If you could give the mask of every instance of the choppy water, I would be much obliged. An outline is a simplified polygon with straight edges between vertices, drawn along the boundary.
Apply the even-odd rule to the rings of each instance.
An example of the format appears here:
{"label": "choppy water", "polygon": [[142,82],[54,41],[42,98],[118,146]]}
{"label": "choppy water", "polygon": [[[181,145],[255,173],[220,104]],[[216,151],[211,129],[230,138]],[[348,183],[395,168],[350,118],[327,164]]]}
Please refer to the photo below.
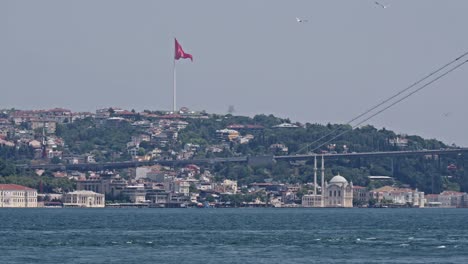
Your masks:
{"label": "choppy water", "polygon": [[277,209],[271,208],[249,209],[110,209],[0,209],[0,263],[244,263],[435,263],[468,263],[468,210],[464,209]]}

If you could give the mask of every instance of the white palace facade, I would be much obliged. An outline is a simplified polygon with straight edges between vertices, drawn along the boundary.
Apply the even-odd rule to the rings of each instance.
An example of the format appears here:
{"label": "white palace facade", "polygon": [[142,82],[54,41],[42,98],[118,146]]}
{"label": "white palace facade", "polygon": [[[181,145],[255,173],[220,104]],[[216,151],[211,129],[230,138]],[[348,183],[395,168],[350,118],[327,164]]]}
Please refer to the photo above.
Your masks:
{"label": "white palace facade", "polygon": [[30,208],[37,207],[37,190],[23,186],[14,184],[0,184],[0,208],[4,207],[11,208]]}
{"label": "white palace facade", "polygon": [[76,191],[68,193],[63,195],[63,203],[64,207],[81,207],[96,208],[100,208],[105,207],[105,198],[104,194],[97,193],[92,191],[80,190],[81,191]]}

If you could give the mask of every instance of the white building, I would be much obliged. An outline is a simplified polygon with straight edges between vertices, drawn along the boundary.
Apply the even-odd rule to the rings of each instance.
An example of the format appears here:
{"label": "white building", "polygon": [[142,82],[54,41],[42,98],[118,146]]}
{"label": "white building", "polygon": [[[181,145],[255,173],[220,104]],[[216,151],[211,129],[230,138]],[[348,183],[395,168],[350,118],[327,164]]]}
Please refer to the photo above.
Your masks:
{"label": "white building", "polygon": [[105,199],[104,194],[96,193],[92,191],[80,190],[81,191],[76,191],[68,193],[63,195],[63,205],[66,207],[85,207],[94,208],[105,207]]}
{"label": "white building", "polygon": [[227,180],[224,180],[222,184],[223,188],[223,192],[226,193],[236,194],[238,189],[237,181],[230,180],[226,179]]}
{"label": "white building", "polygon": [[[304,195],[302,198],[302,206],[305,207],[353,207],[353,184],[348,182],[345,178],[339,175],[335,175],[328,183],[325,183],[323,193],[319,195],[311,194]],[[323,206],[322,203],[322,198],[323,200]]]}
{"label": "white building", "polygon": [[[318,184],[317,179],[317,174],[318,170],[317,165],[317,157],[314,158],[314,182],[313,184],[314,188],[313,195],[304,195],[302,199],[302,207],[353,207],[353,184],[348,182],[345,178],[339,175],[334,176],[328,183],[325,183],[325,171],[324,158],[322,155],[321,164],[321,177],[321,188]],[[320,196],[318,193],[317,187],[319,187],[321,191]]]}
{"label": "white building", "polygon": [[188,181],[180,180],[175,180],[173,183],[173,190],[171,190],[175,193],[179,193],[185,195],[183,196],[188,196],[189,194],[190,183]]}
{"label": "white building", "polygon": [[380,203],[389,202],[394,206],[403,206],[420,207],[424,207],[425,203],[424,192],[419,192],[418,190],[414,190],[407,188],[400,188],[389,186],[385,186],[380,188],[376,189],[371,192],[371,197],[375,199]]}
{"label": "white building", "polygon": [[407,139],[403,137],[397,137],[393,139],[389,139],[389,143],[394,146],[401,147],[407,147],[408,145],[408,139]]}
{"label": "white building", "polygon": [[453,191],[445,191],[439,194],[433,194],[425,195],[426,205],[429,207],[457,208],[464,207],[464,208],[468,207],[468,194],[466,193],[459,192]]}
{"label": "white building", "polygon": [[14,208],[19,207],[23,208],[28,207],[37,207],[37,190],[23,186],[14,184],[0,184],[0,207],[7,207]]}
{"label": "white building", "polygon": [[319,207],[317,206],[321,204],[322,197],[321,195],[307,194],[302,196],[302,207]]}
{"label": "white building", "polygon": [[335,175],[330,181],[330,182],[325,184],[324,199],[324,207],[353,207],[353,184],[348,182],[345,178],[339,175]]}

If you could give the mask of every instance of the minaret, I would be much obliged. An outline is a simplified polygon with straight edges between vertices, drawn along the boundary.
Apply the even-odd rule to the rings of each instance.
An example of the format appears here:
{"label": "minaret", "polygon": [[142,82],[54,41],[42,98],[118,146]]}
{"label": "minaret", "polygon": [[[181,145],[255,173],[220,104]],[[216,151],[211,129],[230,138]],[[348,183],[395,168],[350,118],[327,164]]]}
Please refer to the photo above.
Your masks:
{"label": "minaret", "polygon": [[315,154],[314,157],[314,193],[313,206],[316,207],[317,205],[317,159]]}
{"label": "minaret", "polygon": [[325,195],[324,196],[325,190],[324,178],[325,174],[324,161],[324,156],[322,155],[321,172],[321,187],[322,185],[321,194],[321,207],[324,207],[325,203],[324,201]]}
{"label": "minaret", "polygon": [[48,126],[46,122],[44,120],[42,128],[42,136],[41,149],[42,153],[41,154],[43,159],[46,159],[47,157],[47,153],[46,149],[47,145],[46,131],[45,131]]}

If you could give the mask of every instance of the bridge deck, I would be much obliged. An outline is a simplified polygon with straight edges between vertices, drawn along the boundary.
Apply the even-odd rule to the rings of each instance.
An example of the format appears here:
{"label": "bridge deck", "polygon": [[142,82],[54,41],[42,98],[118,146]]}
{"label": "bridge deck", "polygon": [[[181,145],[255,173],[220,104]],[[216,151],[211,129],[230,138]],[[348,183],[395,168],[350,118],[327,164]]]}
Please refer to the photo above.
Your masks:
{"label": "bridge deck", "polygon": [[[85,171],[90,170],[97,171],[95,170],[118,169],[153,165],[157,164],[169,166],[185,165],[192,164],[203,165],[219,163],[232,163],[230,162],[242,163],[260,159],[264,161],[267,156],[256,156],[252,157],[245,156],[241,157],[216,158],[204,159],[180,160],[164,160],[142,161],[111,162],[107,163],[94,163],[64,164],[47,164],[31,165],[25,164],[17,165],[16,168],[33,169],[68,170],[72,170]],[[430,155],[453,154],[468,152],[468,148],[460,148],[458,149],[422,150],[414,151],[402,151],[380,152],[348,153],[339,153],[313,154],[297,155],[269,156],[272,162],[275,160],[285,160],[290,161],[311,159],[315,157],[323,157],[328,159],[332,158],[355,158],[378,157],[389,157],[415,155]]]}

